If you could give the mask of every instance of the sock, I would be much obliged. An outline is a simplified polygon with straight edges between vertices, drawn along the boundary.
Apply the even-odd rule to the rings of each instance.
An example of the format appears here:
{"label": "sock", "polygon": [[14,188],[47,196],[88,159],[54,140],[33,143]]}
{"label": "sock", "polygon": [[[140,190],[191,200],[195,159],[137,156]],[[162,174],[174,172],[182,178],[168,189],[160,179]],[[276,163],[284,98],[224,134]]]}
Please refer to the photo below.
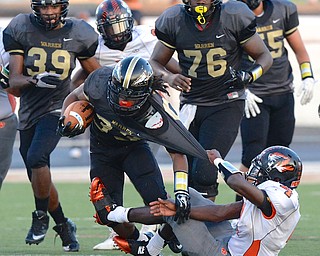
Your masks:
{"label": "sock", "polygon": [[146,247],[148,251],[151,256],[155,255],[159,255],[161,252],[163,248],[164,244],[164,239],[160,236],[158,232],[151,238],[151,239]]}
{"label": "sock", "polygon": [[50,212],[49,212],[52,217],[54,220],[56,224],[58,224],[65,223],[67,220],[66,216],[65,218],[61,205],[60,204],[60,202],[58,206],[54,211]]}
{"label": "sock", "polygon": [[47,213],[48,209],[49,201],[49,197],[42,199],[41,199],[35,197],[35,204],[36,210],[40,210],[46,213]]}
{"label": "sock", "polygon": [[138,240],[138,239],[140,235],[140,234],[139,230],[135,227],[135,229],[133,233],[126,239],[129,239]]}

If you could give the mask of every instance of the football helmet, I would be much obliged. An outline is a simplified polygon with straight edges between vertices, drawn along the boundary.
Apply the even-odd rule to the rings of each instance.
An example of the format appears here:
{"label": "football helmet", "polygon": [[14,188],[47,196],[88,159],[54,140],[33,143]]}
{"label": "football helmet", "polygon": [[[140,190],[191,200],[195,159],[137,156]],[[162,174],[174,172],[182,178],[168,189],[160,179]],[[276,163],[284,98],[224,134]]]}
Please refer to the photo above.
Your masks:
{"label": "football helmet", "polygon": [[132,31],[134,22],[131,11],[126,3],[120,0],[105,0],[97,7],[96,12],[96,19],[97,29],[103,38],[107,47],[113,49],[123,50],[126,45],[132,38]]}
{"label": "football helmet", "polygon": [[[69,0],[31,0],[31,6],[32,10],[37,22],[47,30],[51,30],[55,28],[61,23],[63,23],[65,18],[66,18],[68,12]],[[48,16],[41,15],[40,11],[40,7],[48,6],[49,5],[55,6],[57,5],[61,5],[61,11],[59,17],[54,17],[57,15],[46,15]],[[55,22],[50,22],[55,19]]]}
{"label": "football helmet", "polygon": [[262,1],[263,0],[239,0],[245,3],[251,10],[255,10],[259,5]]}
{"label": "football helmet", "polygon": [[[151,86],[153,82],[153,71],[151,65],[145,59],[138,57],[127,57],[117,63],[113,70],[112,75],[111,83],[109,83],[108,93],[109,101],[111,106],[116,113],[123,116],[134,116],[138,114],[144,105],[148,105],[150,104],[145,104],[152,90]],[[146,107],[148,110],[149,106]]]}
{"label": "football helmet", "polygon": [[191,5],[191,0],[182,0],[185,5],[185,9],[187,13],[188,14],[195,18],[200,24],[205,24],[207,20],[206,19],[211,16],[211,15],[214,11],[216,7],[217,6],[221,4],[221,0],[211,0],[211,4],[209,10],[208,9],[206,6],[202,5]]}
{"label": "football helmet", "polygon": [[262,151],[258,156],[253,159],[250,167],[245,177],[256,185],[268,180],[273,180],[293,189],[299,185],[302,173],[302,163],[298,155],[294,151],[289,148],[282,146],[272,146]]}

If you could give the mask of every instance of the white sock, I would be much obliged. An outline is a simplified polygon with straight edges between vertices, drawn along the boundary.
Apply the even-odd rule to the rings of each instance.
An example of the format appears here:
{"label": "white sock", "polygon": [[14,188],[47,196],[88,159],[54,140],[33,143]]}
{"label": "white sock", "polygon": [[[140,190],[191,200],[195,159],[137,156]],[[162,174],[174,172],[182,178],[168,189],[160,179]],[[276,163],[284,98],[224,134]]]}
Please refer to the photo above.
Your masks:
{"label": "white sock", "polygon": [[158,231],[151,239],[146,247],[147,248],[150,255],[152,256],[159,255],[161,252],[163,248],[164,243],[164,239],[158,234]]}

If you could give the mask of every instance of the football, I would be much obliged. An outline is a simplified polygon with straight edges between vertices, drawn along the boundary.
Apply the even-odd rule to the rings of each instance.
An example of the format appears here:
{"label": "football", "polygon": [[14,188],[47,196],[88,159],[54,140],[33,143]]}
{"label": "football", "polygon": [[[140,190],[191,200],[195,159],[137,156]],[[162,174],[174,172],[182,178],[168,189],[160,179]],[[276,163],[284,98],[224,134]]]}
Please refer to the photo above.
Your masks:
{"label": "football", "polygon": [[70,128],[72,129],[78,124],[86,128],[90,125],[93,120],[94,116],[94,107],[87,101],[82,100],[80,101],[76,101],[70,104],[65,110],[64,114],[65,118],[64,121],[64,125],[67,125],[69,121],[71,123]]}

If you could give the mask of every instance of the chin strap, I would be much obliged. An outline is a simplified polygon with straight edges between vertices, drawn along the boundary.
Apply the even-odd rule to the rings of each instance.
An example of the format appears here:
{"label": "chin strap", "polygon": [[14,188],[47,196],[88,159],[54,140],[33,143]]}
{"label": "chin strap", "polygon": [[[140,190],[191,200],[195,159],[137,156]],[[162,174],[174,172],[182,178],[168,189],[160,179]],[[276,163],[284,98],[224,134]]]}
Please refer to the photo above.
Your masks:
{"label": "chin strap", "polygon": [[199,14],[198,18],[197,16],[197,21],[202,25],[206,23],[206,20],[203,14],[207,12],[208,10],[208,8],[204,6],[198,6],[196,7],[195,8],[195,12]]}

